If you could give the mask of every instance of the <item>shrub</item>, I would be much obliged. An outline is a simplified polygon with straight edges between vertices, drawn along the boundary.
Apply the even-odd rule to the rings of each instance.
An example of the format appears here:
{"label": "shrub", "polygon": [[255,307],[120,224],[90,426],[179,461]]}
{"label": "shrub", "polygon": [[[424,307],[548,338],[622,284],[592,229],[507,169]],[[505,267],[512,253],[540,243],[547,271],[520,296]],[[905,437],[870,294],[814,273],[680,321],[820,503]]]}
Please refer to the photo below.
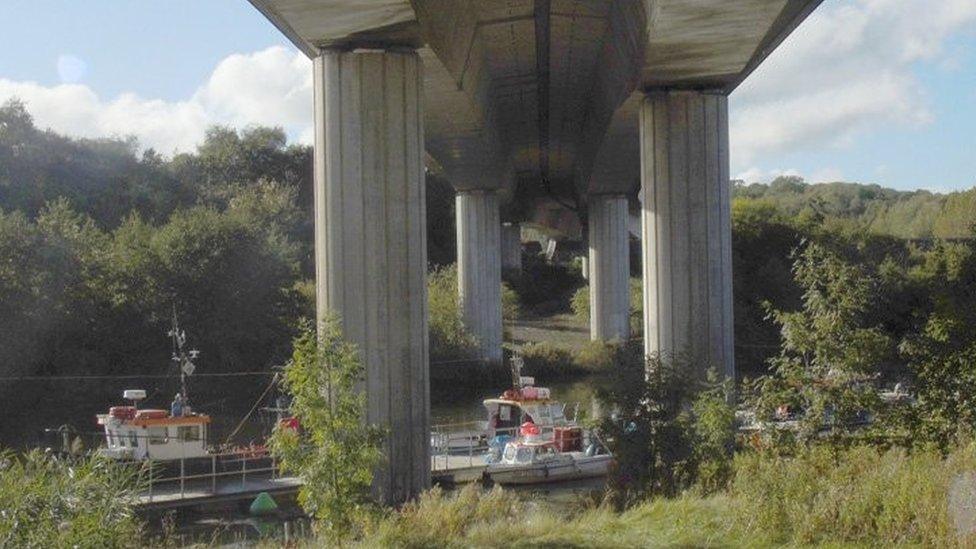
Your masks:
{"label": "shrub", "polygon": [[356,387],[364,380],[364,368],[355,347],[343,340],[338,320],[330,319],[322,325],[318,334],[310,322],[305,322],[301,333],[295,340],[293,357],[284,370],[284,386],[292,396],[290,411],[300,422],[301,432],[277,426],[271,438],[272,452],[280,459],[283,471],[299,474],[303,482],[297,500],[331,538],[341,538],[350,534],[362,514],[371,510],[370,490],[374,469],[381,461],[380,446],[385,435],[380,427],[366,424],[366,395]]}
{"label": "shrub", "polygon": [[453,360],[476,357],[477,347],[476,340],[465,328],[460,313],[457,288],[457,267],[453,265],[436,268],[428,274],[427,281],[429,316],[429,333],[430,355],[432,361],[443,360]]}
{"label": "shrub", "polygon": [[505,273],[505,280],[517,296],[519,302],[523,308],[531,310],[537,314],[547,314],[567,310],[571,293],[581,286],[584,282],[581,276],[564,265],[547,263],[543,257],[536,255],[525,255],[521,272],[517,273]]}
{"label": "shrub", "polygon": [[[638,337],[642,335],[643,331],[643,286],[641,278],[629,278],[629,285],[630,307],[629,313],[631,336]],[[571,299],[571,308],[574,314],[581,322],[589,323],[590,317],[590,306],[589,285],[581,287],[575,291]]]}
{"label": "shrub", "polygon": [[579,371],[586,373],[600,373],[608,371],[612,368],[620,357],[624,344],[617,342],[589,341],[573,353],[573,361]]}
{"label": "shrub", "polygon": [[129,467],[98,457],[70,460],[58,459],[35,450],[18,457],[6,450],[0,453],[0,547],[135,547],[140,545],[141,527],[134,514],[134,506],[139,485],[139,468]]}
{"label": "shrub", "polygon": [[523,373],[541,378],[556,379],[562,376],[577,374],[578,372],[571,353],[566,349],[559,347],[547,342],[541,342],[527,344],[521,348],[520,353],[523,360]]}

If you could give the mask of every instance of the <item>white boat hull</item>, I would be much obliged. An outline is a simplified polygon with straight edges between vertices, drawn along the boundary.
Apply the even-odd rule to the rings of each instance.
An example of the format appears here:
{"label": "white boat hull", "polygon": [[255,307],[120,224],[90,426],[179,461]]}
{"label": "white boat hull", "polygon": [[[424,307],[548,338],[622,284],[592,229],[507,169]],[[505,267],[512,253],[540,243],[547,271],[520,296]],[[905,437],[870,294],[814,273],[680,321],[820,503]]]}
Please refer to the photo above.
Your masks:
{"label": "white boat hull", "polygon": [[548,463],[535,463],[522,465],[502,464],[492,464],[487,467],[485,474],[493,482],[504,485],[540,484],[606,476],[613,459],[611,455],[603,455],[574,457],[571,461]]}

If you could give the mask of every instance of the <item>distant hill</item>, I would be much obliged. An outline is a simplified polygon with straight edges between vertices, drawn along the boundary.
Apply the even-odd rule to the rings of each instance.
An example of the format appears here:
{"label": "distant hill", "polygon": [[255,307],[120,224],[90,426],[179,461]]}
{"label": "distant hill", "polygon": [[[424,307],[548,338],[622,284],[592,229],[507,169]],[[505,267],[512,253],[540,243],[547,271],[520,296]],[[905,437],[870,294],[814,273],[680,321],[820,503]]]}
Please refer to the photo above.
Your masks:
{"label": "distant hill", "polygon": [[811,184],[796,176],[782,176],[767,184],[734,182],[733,199],[762,201],[772,205],[785,218],[803,222],[815,222],[842,228],[863,230],[905,238],[958,238],[973,236],[973,225],[976,221],[976,188],[947,194],[934,193],[926,190],[900,191],[875,185],[842,182]]}

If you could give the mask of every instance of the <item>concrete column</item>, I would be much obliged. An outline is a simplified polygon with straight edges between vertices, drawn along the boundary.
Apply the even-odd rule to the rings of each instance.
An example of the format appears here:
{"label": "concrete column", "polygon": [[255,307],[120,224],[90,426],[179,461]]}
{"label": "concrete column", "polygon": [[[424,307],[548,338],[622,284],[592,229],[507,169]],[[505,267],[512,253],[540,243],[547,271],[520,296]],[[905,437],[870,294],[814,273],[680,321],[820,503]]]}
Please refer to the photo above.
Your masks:
{"label": "concrete column", "polygon": [[629,336],[629,274],[628,201],[624,195],[590,195],[588,204],[590,327],[591,339],[607,341],[615,339],[626,340]]}
{"label": "concrete column", "polygon": [[502,268],[506,270],[521,271],[522,266],[521,255],[521,228],[519,223],[503,223],[501,230],[501,255]]}
{"label": "concrete column", "polygon": [[430,486],[428,350],[426,280],[426,235],[421,61],[416,53],[371,51],[362,53],[326,52],[314,60],[315,122],[314,186],[317,317],[321,320],[331,313],[339,316],[345,337],[357,346],[364,363],[368,421],[389,429],[385,452],[387,459],[374,478],[374,490],[382,502],[399,503],[414,496]]}
{"label": "concrete column", "polygon": [[693,360],[697,368],[713,367],[728,376],[734,376],[730,199],[727,99],[724,95],[687,91],[649,92],[643,100],[640,115],[645,350],[648,354],[683,355]]}
{"label": "concrete column", "polygon": [[463,322],[470,333],[478,339],[482,358],[492,362],[501,362],[502,356],[501,257],[499,206],[497,192],[490,190],[467,190],[458,192],[456,196],[456,215],[458,270],[458,288]]}

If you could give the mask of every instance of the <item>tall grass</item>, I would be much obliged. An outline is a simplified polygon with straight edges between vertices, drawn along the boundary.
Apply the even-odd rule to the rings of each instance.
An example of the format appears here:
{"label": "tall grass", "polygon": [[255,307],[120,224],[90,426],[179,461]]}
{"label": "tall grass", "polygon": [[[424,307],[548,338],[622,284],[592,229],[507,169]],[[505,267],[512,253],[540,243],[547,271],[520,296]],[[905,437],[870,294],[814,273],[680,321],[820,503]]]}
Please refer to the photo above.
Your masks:
{"label": "tall grass", "polygon": [[976,540],[971,529],[976,523],[976,509],[972,500],[976,492],[976,446],[960,446],[945,459],[936,451],[919,451],[911,454],[898,450],[882,452],[864,446],[845,450],[817,448],[788,457],[748,452],[735,459],[735,477],[727,491],[701,498],[696,489],[674,498],[654,498],[618,513],[602,505],[562,511],[497,488],[486,493],[471,485],[451,495],[436,489],[375,524],[360,545],[367,547],[650,547],[887,546],[976,547]]}
{"label": "tall grass", "polygon": [[34,547],[41,548],[70,547],[93,548],[136,547],[142,544],[140,524],[134,515],[134,508],[139,470],[96,457],[70,460],[60,460],[36,450],[19,456],[8,451],[0,452],[0,547]]}
{"label": "tall grass", "polygon": [[970,545],[976,538],[958,538],[953,516],[976,515],[976,508],[950,507],[951,492],[961,490],[976,494],[976,484],[967,487],[967,473],[976,472],[976,451],[970,444],[958,448],[945,459],[936,451],[918,451],[911,454],[899,448],[882,452],[870,447],[857,447],[847,450],[837,450],[825,446],[812,448],[792,457],[784,457],[747,453],[737,456],[735,464],[736,475],[729,492],[748,509],[756,527],[774,535],[779,541],[806,544],[826,543],[903,544],[920,544],[926,546]]}

